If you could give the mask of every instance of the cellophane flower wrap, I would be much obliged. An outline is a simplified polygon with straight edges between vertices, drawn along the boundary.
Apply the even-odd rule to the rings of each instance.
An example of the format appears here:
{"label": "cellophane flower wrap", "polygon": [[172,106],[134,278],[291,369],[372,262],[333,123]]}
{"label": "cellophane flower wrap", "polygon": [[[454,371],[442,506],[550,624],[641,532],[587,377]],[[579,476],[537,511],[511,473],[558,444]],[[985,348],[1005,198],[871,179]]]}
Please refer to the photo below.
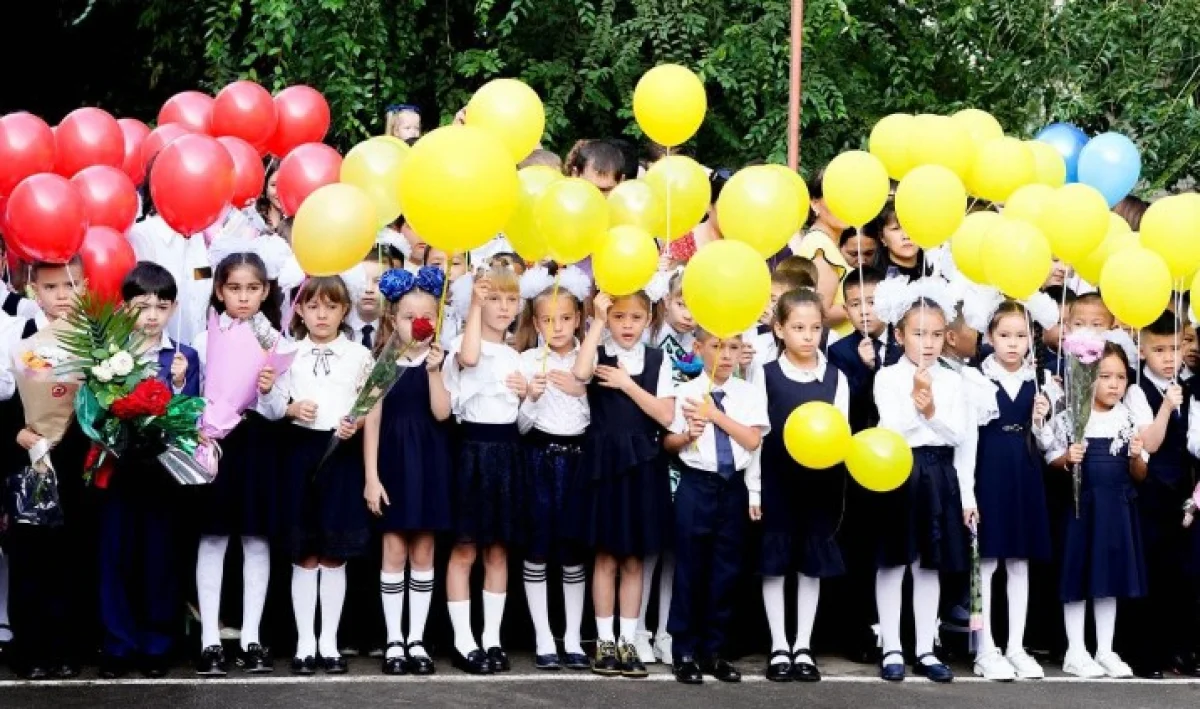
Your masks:
{"label": "cellophane flower wrap", "polygon": [[[1067,374],[1065,382],[1066,408],[1071,438],[1069,444],[1084,442],[1086,428],[1091,414],[1094,396],[1094,388],[1105,343],[1104,335],[1088,330],[1077,330],[1064,337],[1060,350],[1067,356]],[[1072,467],[1073,491],[1076,517],[1080,516],[1081,466],[1077,464]]]}

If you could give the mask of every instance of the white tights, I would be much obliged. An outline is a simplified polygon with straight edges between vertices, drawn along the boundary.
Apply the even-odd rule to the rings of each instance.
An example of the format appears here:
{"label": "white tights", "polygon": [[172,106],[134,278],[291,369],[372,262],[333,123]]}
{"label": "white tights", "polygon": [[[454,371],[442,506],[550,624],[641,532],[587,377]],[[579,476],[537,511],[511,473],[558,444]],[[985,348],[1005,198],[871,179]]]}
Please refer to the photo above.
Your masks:
{"label": "white tights", "polygon": [[[1027,560],[1008,559],[1004,562],[1007,575],[1006,591],[1009,614],[1009,633],[1006,653],[1012,655],[1023,651],[1023,637],[1028,609],[1029,587],[1029,565]],[[996,647],[992,627],[992,579],[999,566],[1000,561],[996,559],[982,559],[980,565],[983,624],[981,654]]]}
{"label": "white tights", "polygon": [[[940,591],[939,575],[937,571],[922,568],[918,560],[908,567],[902,566],[882,568],[877,571],[876,584],[877,609],[880,621],[880,634],[885,654],[902,652],[900,628],[903,583],[906,570],[911,569],[913,576],[913,598],[916,650],[917,656],[930,655],[922,661],[928,665],[939,661],[931,655],[937,630],[937,620]],[[901,655],[892,655],[886,664],[903,664],[895,659]]]}

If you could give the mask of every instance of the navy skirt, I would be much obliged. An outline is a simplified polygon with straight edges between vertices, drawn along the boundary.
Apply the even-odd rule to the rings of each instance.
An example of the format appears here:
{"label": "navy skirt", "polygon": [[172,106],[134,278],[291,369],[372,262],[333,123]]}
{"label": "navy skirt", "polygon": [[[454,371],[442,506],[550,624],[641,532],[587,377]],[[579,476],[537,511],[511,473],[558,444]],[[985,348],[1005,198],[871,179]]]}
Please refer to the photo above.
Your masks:
{"label": "navy skirt", "polygon": [[362,437],[360,433],[350,440],[341,441],[327,461],[318,470],[317,465],[325,454],[334,432],[313,430],[289,423],[285,463],[281,468],[280,488],[285,500],[281,529],[293,558],[318,556],[335,559],[350,559],[364,554],[369,539],[368,520],[369,514],[363,496],[365,485],[362,458]]}
{"label": "navy skirt", "polygon": [[579,521],[584,515],[586,508],[584,496],[586,492],[582,462],[583,436],[555,436],[535,429],[526,435],[524,447],[527,459],[529,519],[530,525],[526,557],[533,561],[570,565],[580,563],[582,544]]}
{"label": "navy skirt", "polygon": [[980,515],[978,532],[980,557],[990,559],[1023,559],[1037,561],[1049,560],[1051,553],[1050,531],[1042,464],[1034,455],[1024,424],[981,429],[976,470],[976,494]]}
{"label": "navy skirt", "polygon": [[[617,470],[598,470],[593,461],[588,461],[586,533],[584,537],[590,548],[621,558],[641,558],[668,549],[675,520],[671,500],[671,482],[666,458],[660,453],[644,456],[629,467]],[[605,445],[612,436],[589,440],[588,451]]]}
{"label": "navy skirt", "polygon": [[844,575],[846,568],[837,536],[845,504],[847,475],[842,465],[826,470],[810,470],[794,464],[781,466],[764,459],[762,473],[762,535],[760,573],[765,576],[783,576],[797,572],[813,578],[829,578]]}
{"label": "navy skirt", "polygon": [[277,484],[279,464],[279,430],[284,424],[268,421],[257,412],[248,411],[238,425],[223,439],[218,442],[221,450],[217,475],[213,482],[199,489],[198,524],[201,535],[230,536],[268,536],[277,532],[280,503],[280,490]]}
{"label": "navy skirt", "polygon": [[387,417],[388,409],[386,404],[381,424],[377,463],[380,481],[388,495],[390,503],[384,506],[375,528],[385,533],[431,532],[449,531],[454,528],[452,509],[453,482],[448,426],[414,417]]}
{"label": "navy skirt", "polygon": [[913,450],[914,464],[909,478],[899,489],[881,495],[876,568],[904,566],[920,561],[922,568],[947,572],[961,572],[967,570],[969,563],[969,546],[962,513],[961,493],[953,460],[953,447],[918,447]]}
{"label": "navy skirt", "polygon": [[519,430],[516,424],[483,424],[462,422],[458,429],[459,435],[454,497],[454,529],[458,543],[519,545],[526,541],[528,525],[524,518],[528,513],[526,463],[521,450]]}

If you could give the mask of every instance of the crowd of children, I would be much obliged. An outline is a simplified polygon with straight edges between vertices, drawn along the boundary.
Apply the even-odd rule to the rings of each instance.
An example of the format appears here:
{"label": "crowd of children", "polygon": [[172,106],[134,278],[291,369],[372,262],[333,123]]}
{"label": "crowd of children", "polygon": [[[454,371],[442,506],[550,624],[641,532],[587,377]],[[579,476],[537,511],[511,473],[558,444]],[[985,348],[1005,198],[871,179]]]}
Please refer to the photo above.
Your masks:
{"label": "crowd of children", "polygon": [[[450,255],[426,245],[403,219],[386,230],[364,263],[341,276],[305,278],[294,261],[270,170],[259,208],[230,212],[212,232],[183,238],[147,209],[129,237],[141,260],[123,286],[162,378],[179,394],[205,391],[209,330],[248,322],[262,345],[292,351],[290,367],[258,371],[258,397],[220,442],[220,470],[213,483],[185,489],[154,473],[153,460],[101,490],[87,490],[80,479],[87,443],[76,424],[54,450],[67,525],[59,529],[14,524],[6,530],[0,587],[9,579],[14,666],[26,678],[72,677],[99,644],[101,677],[166,674],[194,568],[200,676],[228,673],[222,605],[227,550],[235,536],[241,549],[241,620],[234,663],[248,674],[272,673],[279,640],[259,633],[278,588],[290,589],[295,640],[289,669],[299,675],[347,672],[347,637],[387,636],[378,653],[383,674],[434,674],[424,634],[437,585],[444,583],[454,666],[485,676],[511,669],[501,631],[512,569],[520,569],[539,670],[588,670],[604,676],[644,677],[647,662],[666,662],[681,683],[741,680],[730,638],[739,620],[762,613],[739,594],[739,581],[757,574],[769,637],[767,680],[820,681],[814,627],[838,610],[837,634],[892,682],[911,671],[936,682],[951,681],[942,622],[970,610],[969,578],[977,573],[983,623],[972,669],[991,680],[1040,679],[1044,670],[1025,645],[1027,617],[1040,612],[1040,648],[1054,648],[1053,616],[1062,618],[1066,641],[1063,671],[1085,678],[1197,674],[1192,631],[1200,545],[1180,523],[1200,442],[1189,383],[1198,352],[1189,310],[1167,312],[1132,344],[1094,291],[1052,276],[1045,296],[1023,304],[963,283],[945,250],[926,254],[907,238],[890,207],[862,231],[846,228],[826,209],[815,179],[812,222],[772,263],[771,300],[757,327],[725,339],[697,327],[683,299],[680,274],[690,249],[664,249],[663,268],[642,291],[619,298],[595,291],[585,268],[525,263],[501,238],[472,253]],[[816,400],[836,406],[856,432],[876,425],[900,433],[914,452],[909,479],[893,492],[869,493],[840,467],[810,471],[789,456],[781,433],[793,409]],[[5,301],[5,350],[66,314],[85,279],[78,260],[64,265],[30,264],[23,274],[36,307],[14,294]],[[1084,441],[1075,439],[1062,399],[1062,334],[1086,328],[1107,335]],[[573,149],[564,170],[607,189],[639,170],[623,142],[592,140]],[[348,416],[374,361],[390,343],[402,376],[368,415]],[[0,381],[9,465],[39,445],[7,376]],[[414,107],[397,105],[389,122],[405,140],[420,134]],[[549,579],[562,580],[562,632],[552,630]],[[714,219],[687,237],[693,250],[721,236]],[[585,614],[589,576],[596,646],[584,650]],[[995,622],[996,572],[1002,572],[1007,621]],[[913,609],[913,640],[906,653],[901,620],[904,607]],[[1095,625],[1095,653],[1084,644],[1088,602]],[[539,150],[530,161],[561,166],[554,155]],[[1069,492],[1074,468],[1081,472],[1077,503]],[[646,623],[657,595],[657,631]],[[728,171],[712,171],[717,190]]]}

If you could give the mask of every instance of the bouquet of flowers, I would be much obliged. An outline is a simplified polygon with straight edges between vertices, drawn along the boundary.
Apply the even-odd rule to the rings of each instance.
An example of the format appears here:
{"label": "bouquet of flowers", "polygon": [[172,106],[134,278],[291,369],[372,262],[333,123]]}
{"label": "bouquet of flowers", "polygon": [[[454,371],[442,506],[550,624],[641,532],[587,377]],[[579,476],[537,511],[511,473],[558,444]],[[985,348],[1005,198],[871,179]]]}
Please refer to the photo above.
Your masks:
{"label": "bouquet of flowers", "polygon": [[[1077,330],[1062,339],[1061,351],[1067,355],[1067,374],[1065,382],[1066,398],[1066,412],[1068,419],[1071,444],[1084,441],[1086,428],[1092,409],[1095,382],[1098,374],[1099,364],[1106,341],[1101,334],[1086,330]],[[1075,511],[1078,518],[1079,512],[1081,485],[1081,467],[1075,464],[1072,470]]]}
{"label": "bouquet of flowers", "polygon": [[74,358],[56,367],[61,374],[81,376],[83,380],[75,395],[74,406],[82,430],[95,444],[85,467],[85,478],[100,487],[106,487],[112,470],[108,456],[116,458],[131,452],[160,454],[172,448],[193,452],[199,443],[197,421],[204,408],[204,401],[198,397],[174,395],[169,387],[157,378],[157,362],[141,356],[147,340],[136,328],[137,316],[135,311],[86,294],[77,300],[74,308],[63,320],[69,329],[58,333],[59,346]]}

